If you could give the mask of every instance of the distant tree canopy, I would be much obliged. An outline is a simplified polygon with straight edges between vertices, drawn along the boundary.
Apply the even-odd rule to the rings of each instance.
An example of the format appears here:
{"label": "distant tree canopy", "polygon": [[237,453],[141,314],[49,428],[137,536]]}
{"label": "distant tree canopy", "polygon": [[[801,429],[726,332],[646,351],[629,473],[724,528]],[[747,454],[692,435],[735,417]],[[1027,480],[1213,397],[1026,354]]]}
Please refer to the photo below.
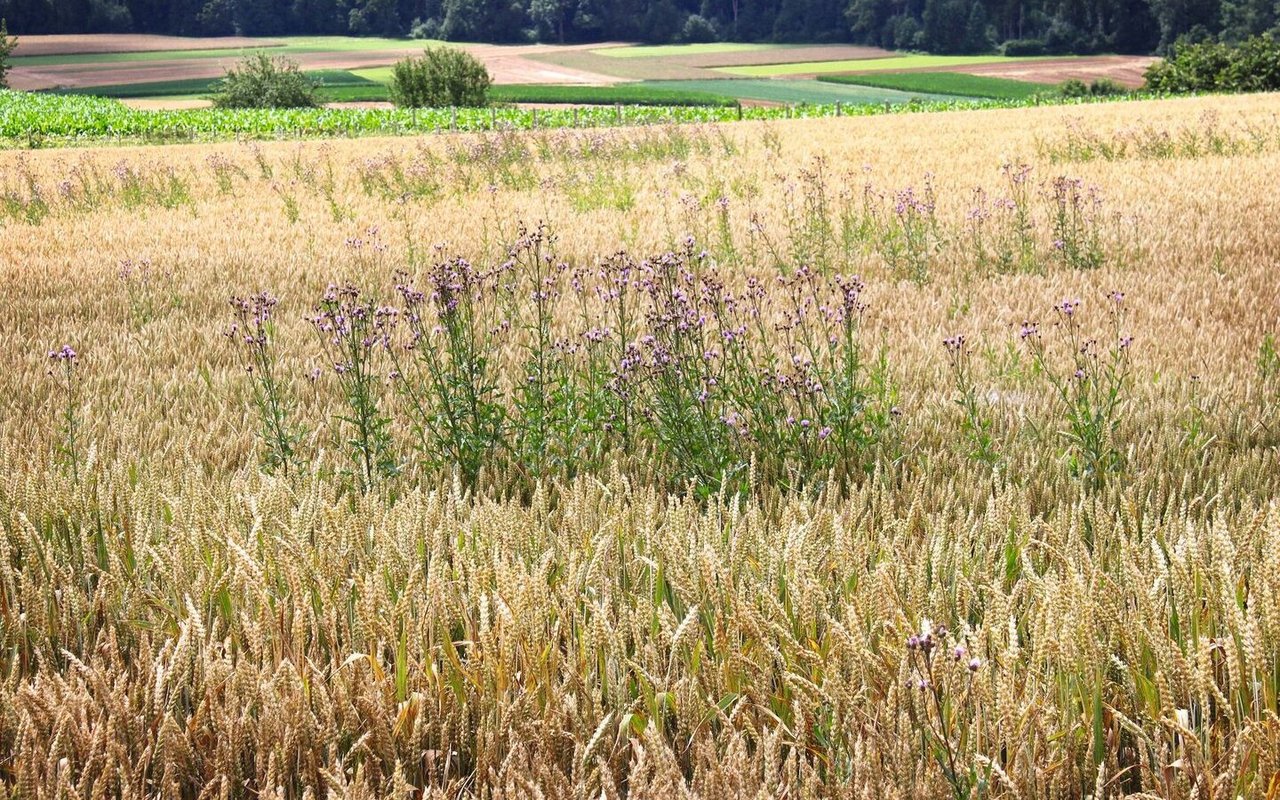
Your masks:
{"label": "distant tree canopy", "polygon": [[0,0],[0,14],[18,34],[130,31],[187,35],[248,35],[323,34],[401,36],[496,42],[565,42],[610,39],[656,42],[709,41],[850,42],[945,53],[985,53],[1005,44],[1011,53],[1166,52],[1177,40],[1237,42],[1278,28],[1277,0],[173,0]]}
{"label": "distant tree canopy", "polygon": [[7,26],[7,21],[0,17],[0,88],[7,88],[7,81],[6,76],[8,69],[8,61],[10,54],[16,45],[16,39],[8,35]]}

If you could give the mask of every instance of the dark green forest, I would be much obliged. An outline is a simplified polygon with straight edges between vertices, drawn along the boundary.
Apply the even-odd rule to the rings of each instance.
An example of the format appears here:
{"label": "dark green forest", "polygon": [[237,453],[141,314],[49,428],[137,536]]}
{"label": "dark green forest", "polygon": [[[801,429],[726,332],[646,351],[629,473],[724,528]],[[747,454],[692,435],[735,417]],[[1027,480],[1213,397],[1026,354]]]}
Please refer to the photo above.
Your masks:
{"label": "dark green forest", "polygon": [[850,42],[941,53],[989,52],[1001,47],[1010,55],[1110,52],[1132,53],[1163,52],[1176,40],[1233,42],[1276,28],[1280,0],[0,0],[0,13],[14,33],[150,32],[193,36],[236,34],[262,36],[305,34],[403,36],[489,42],[566,42],[614,39],[653,42],[711,41]]}

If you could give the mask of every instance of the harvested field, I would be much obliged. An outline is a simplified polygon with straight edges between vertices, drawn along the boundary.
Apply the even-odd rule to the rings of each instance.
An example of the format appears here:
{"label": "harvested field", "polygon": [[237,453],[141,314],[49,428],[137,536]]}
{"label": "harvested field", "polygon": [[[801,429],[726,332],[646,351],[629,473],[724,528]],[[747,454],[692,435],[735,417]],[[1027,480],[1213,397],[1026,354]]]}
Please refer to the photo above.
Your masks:
{"label": "harvested field", "polygon": [[12,55],[17,58],[44,56],[127,53],[158,51],[192,51],[222,49],[276,47],[284,45],[281,40],[246,37],[181,37],[150,34],[95,34],[91,35],[26,35],[19,37],[19,43]]}
{"label": "harvested field", "polygon": [[[215,78],[221,75],[239,59],[240,53],[221,52],[211,56],[212,49],[185,58],[178,52],[172,58],[131,60],[95,61],[90,58],[76,57],[72,63],[49,63],[44,57],[38,64],[25,64],[18,59],[9,74],[9,82],[15,89],[38,90],[58,87],[74,88],[195,78]],[[461,45],[484,62],[497,83],[557,83],[607,85],[619,80],[607,74],[551,64],[537,58],[547,53],[572,53],[590,46],[514,45]],[[387,66],[401,58],[420,54],[425,43],[406,40],[401,46],[381,41],[380,46],[364,51],[349,47],[331,50],[311,49],[306,46],[292,46],[279,52],[295,60],[306,70],[361,69]],[[245,40],[259,47],[259,40]],[[80,37],[91,41],[95,37]]]}
{"label": "harvested field", "polygon": [[532,57],[537,61],[558,68],[611,76],[611,80],[698,80],[716,76],[704,69],[683,64],[677,58],[620,58],[607,56],[588,50],[579,50],[568,52],[550,52]]}
{"label": "harvested field", "polygon": [[1154,57],[1113,55],[1078,57],[1009,63],[994,63],[942,68],[937,71],[950,71],[1040,83],[1057,84],[1069,79],[1079,79],[1087,82],[1102,78],[1109,79],[1129,88],[1139,88],[1145,83],[1144,71],[1158,59]]}

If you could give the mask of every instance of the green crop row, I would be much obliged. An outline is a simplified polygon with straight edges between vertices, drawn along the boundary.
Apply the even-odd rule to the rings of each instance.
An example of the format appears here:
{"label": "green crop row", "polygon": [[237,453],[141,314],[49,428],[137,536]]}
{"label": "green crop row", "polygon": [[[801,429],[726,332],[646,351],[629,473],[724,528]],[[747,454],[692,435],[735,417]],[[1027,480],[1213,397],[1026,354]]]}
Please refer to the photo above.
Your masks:
{"label": "green crop row", "polygon": [[[769,120],[1005,107],[1030,105],[1039,99],[1006,101],[979,100],[959,101],[769,107],[619,105],[541,110],[493,107],[485,109],[202,109],[163,111],[138,111],[107,98],[0,91],[0,146],[36,146],[107,141],[173,142],[221,140],[239,138],[311,138],[419,134],[449,131],[524,130],[542,128],[726,122],[736,120]],[[1056,102],[1077,103],[1105,101],[1119,98],[1079,98]]]}

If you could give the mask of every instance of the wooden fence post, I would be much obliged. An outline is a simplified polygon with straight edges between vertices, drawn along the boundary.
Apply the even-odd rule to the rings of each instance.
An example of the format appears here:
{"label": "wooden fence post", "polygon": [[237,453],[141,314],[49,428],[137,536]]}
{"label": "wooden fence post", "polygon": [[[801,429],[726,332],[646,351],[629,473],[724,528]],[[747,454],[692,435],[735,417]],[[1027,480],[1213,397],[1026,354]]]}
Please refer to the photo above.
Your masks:
{"label": "wooden fence post", "polygon": [[842,114],[842,106],[840,101],[836,101],[835,106],[835,116],[839,118]]}

